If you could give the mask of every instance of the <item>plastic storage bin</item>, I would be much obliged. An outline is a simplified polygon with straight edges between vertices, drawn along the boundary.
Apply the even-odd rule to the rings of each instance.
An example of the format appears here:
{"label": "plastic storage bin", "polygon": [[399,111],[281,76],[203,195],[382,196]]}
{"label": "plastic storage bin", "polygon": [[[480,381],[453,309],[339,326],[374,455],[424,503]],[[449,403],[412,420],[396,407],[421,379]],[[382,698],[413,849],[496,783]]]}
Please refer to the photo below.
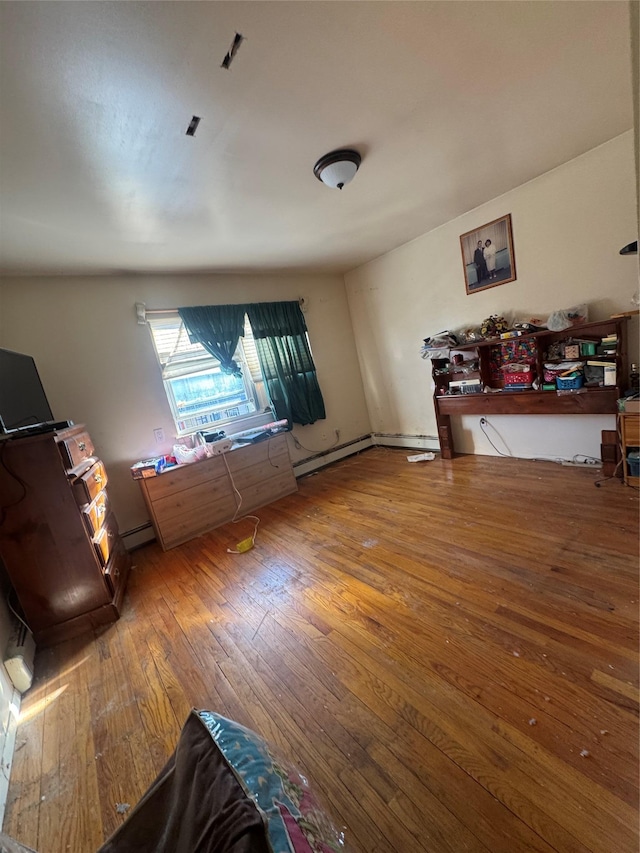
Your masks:
{"label": "plastic storage bin", "polygon": [[557,390],[576,390],[582,387],[584,380],[582,375],[574,377],[565,377],[557,376],[556,380]]}
{"label": "plastic storage bin", "polygon": [[629,476],[636,477],[640,477],[640,450],[635,450],[627,453],[627,460],[628,472]]}
{"label": "plastic storage bin", "polygon": [[535,377],[535,373],[530,371],[526,372],[505,372],[503,377],[505,386],[525,384],[531,385]]}

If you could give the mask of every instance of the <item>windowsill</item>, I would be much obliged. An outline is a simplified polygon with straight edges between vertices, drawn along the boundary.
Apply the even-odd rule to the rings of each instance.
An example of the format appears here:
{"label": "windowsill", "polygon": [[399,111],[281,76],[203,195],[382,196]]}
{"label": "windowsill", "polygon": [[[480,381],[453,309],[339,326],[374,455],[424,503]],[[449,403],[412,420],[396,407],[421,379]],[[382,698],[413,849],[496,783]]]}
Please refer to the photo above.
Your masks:
{"label": "windowsill", "polygon": [[179,442],[186,439],[192,439],[199,431],[204,434],[217,432],[223,430],[227,436],[262,426],[273,421],[275,417],[273,411],[255,413],[247,416],[210,425],[199,430],[194,430],[190,432],[176,435],[175,441]]}

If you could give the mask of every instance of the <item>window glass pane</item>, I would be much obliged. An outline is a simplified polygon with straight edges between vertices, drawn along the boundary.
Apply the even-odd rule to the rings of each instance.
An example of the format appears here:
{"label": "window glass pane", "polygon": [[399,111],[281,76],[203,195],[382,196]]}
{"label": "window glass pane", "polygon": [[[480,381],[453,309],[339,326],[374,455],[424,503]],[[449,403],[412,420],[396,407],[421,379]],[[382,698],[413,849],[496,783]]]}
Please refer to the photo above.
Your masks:
{"label": "window glass pane", "polygon": [[226,375],[218,370],[168,380],[172,391],[178,416],[183,417],[192,415],[213,407],[231,406],[247,399],[246,389],[242,378]]}

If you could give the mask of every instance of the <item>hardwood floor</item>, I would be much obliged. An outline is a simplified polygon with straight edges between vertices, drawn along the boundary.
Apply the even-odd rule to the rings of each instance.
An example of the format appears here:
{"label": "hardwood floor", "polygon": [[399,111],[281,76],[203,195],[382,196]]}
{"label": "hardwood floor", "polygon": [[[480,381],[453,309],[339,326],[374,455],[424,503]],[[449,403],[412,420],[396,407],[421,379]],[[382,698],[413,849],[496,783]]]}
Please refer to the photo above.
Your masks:
{"label": "hardwood floor", "polygon": [[378,448],[355,456],[300,481],[300,491],[258,512],[261,519],[255,549],[240,556],[226,552],[253,530],[250,521],[227,526],[164,554],[155,543],[136,552],[123,619],[101,633],[38,652],[36,683],[23,699],[4,830],[42,853],[90,853],[124,820],[115,804],[135,804],[165,763],[191,706],[213,709],[257,730],[305,774],[355,853],[484,852],[630,853],[638,850],[638,493],[613,480],[595,489],[596,472],[544,463],[480,457],[408,465],[405,451]]}

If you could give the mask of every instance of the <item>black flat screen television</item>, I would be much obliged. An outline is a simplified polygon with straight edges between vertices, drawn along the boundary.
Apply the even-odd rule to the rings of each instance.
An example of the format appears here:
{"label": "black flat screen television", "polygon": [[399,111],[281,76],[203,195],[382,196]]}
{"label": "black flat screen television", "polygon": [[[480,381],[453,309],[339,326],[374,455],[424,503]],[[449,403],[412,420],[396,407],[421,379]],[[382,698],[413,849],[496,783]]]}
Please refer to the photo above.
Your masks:
{"label": "black flat screen television", "polygon": [[33,358],[30,356],[0,348],[0,433],[6,433],[33,428],[53,421],[53,416]]}

